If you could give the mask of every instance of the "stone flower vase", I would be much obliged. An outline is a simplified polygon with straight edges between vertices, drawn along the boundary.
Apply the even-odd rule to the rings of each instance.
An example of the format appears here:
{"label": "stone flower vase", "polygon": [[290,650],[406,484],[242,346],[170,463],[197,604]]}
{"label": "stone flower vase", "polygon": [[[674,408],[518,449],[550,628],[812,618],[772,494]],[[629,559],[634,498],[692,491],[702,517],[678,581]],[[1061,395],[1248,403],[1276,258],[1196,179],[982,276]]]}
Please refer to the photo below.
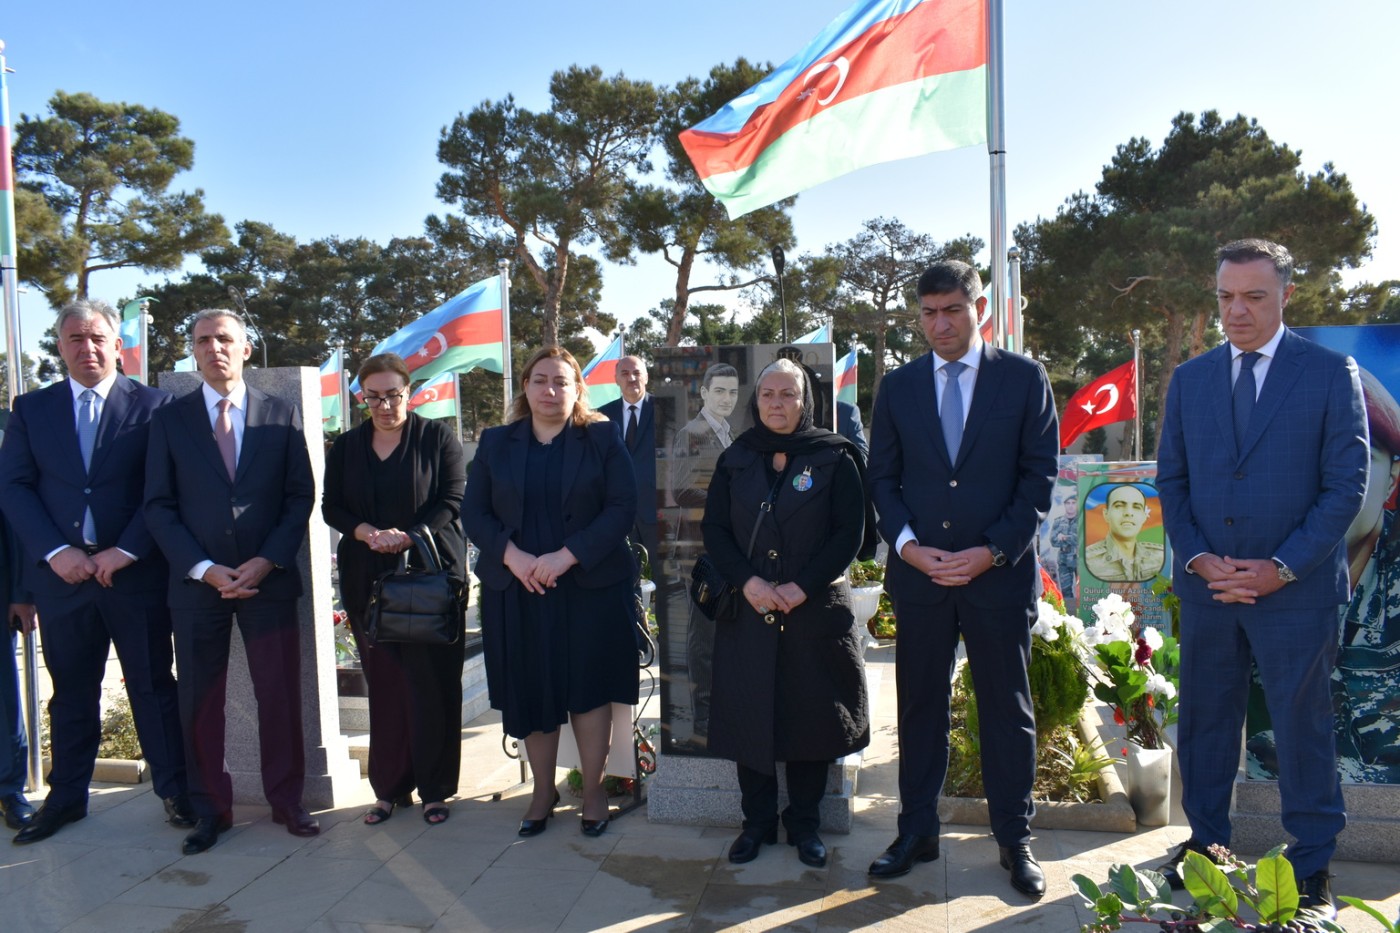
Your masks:
{"label": "stone flower vase", "polygon": [[857,625],[867,627],[866,643],[867,647],[876,643],[874,636],[869,632],[867,624],[876,614],[879,609],[880,597],[883,591],[883,583],[860,587],[851,586],[852,600],[851,605],[854,618]]}
{"label": "stone flower vase", "polygon": [[1173,765],[1173,753],[1170,748],[1156,749],[1145,749],[1133,742],[1128,742],[1127,749],[1128,796],[1140,826],[1169,826],[1171,814],[1171,785]]}

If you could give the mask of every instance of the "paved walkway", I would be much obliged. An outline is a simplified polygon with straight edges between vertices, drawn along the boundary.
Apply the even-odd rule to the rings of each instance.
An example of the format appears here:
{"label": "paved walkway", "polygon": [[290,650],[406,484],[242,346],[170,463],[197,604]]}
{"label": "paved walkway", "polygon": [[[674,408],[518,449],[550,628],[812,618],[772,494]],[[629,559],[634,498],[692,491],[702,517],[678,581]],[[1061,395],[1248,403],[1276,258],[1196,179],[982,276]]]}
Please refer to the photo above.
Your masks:
{"label": "paved walkway", "polygon": [[[895,817],[894,676],[887,670],[874,711],[875,738],[862,771],[855,833],[825,837],[833,856],[826,870],[806,869],[788,846],[774,846],[748,866],[731,866],[724,857],[734,831],[650,824],[642,810],[616,820],[603,838],[589,839],[579,834],[577,806],[562,806],[547,833],[524,841],[514,835],[528,789],[518,785],[519,766],[502,753],[499,720],[491,713],[463,728],[464,770],[460,798],[447,824],[429,828],[414,809],[375,829],[358,820],[373,795],[364,781],[357,801],[319,816],[324,832],[311,840],[297,839],[271,823],[266,807],[237,806],[235,827],[207,854],[180,857],[181,832],[168,826],[149,787],[96,786],[89,817],[47,841],[25,847],[0,845],[0,932],[113,931],[433,931],[748,930],[1074,931],[1090,919],[1068,881],[1077,871],[1102,880],[1113,862],[1151,865],[1187,833],[1181,825],[1125,835],[1064,831],[1040,831],[1033,845],[1048,874],[1050,893],[1035,904],[1011,890],[991,840],[977,827],[947,827],[941,858],[894,882],[869,884],[864,869],[893,837]],[[1388,916],[1400,913],[1400,866],[1334,862],[1337,891],[1380,903]],[[1374,921],[1346,908],[1341,921],[1352,931],[1378,931]],[[894,649],[874,648],[869,663],[891,664]]]}

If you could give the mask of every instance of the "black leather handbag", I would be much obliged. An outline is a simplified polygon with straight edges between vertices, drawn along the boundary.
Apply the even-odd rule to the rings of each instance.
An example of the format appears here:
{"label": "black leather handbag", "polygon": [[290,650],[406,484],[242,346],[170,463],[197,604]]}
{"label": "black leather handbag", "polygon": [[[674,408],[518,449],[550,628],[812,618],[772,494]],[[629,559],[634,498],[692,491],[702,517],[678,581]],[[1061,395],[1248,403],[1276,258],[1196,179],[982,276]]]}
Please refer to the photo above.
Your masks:
{"label": "black leather handbag", "polygon": [[[373,585],[368,612],[368,635],[373,641],[435,645],[455,644],[462,636],[465,619],[465,582],[443,571],[439,553],[430,531],[425,525],[419,525],[408,532],[415,548],[401,551],[398,568],[378,576]],[[409,567],[410,550],[416,551],[422,567]]]}

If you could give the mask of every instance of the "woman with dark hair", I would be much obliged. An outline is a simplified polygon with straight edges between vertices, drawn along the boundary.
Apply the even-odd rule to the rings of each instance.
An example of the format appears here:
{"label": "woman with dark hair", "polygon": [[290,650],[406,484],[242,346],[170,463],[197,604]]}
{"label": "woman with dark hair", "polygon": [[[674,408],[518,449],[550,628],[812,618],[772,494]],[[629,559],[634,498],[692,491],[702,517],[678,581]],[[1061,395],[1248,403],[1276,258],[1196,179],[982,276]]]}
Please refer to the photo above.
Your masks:
{"label": "woman with dark hair", "polygon": [[343,534],[337,549],[342,601],[350,622],[368,687],[370,730],[368,777],[378,800],[364,815],[364,822],[372,826],[389,820],[397,806],[411,806],[415,786],[423,803],[423,819],[432,826],[446,821],[450,813],[445,801],[456,793],[460,769],[463,639],[446,646],[371,641],[366,629],[371,587],[378,576],[397,567],[400,553],[413,546],[407,531],[421,524],[429,528],[446,571],[465,578],[465,549],[459,516],[465,478],[465,456],[460,443],[445,424],[408,412],[410,374],[403,360],[393,353],[371,356],[358,371],[371,419],[337,438],[327,457],[322,510],[326,522]]}
{"label": "woman with dark hair", "polygon": [[845,570],[857,553],[874,555],[875,523],[856,447],[846,438],[813,424],[813,395],[803,368],[781,358],[762,370],[750,406],[753,423],[720,457],[711,480],[703,525],[705,548],[726,580],[742,593],[737,620],[716,622],[709,741],[710,753],[736,761],[743,811],[743,830],[729,850],[730,862],[748,862],[776,840],[778,788],[775,761],[785,761],[789,804],[780,817],[801,862],[818,868],[826,864],[826,849],[818,835],[820,806],[830,761],[867,746],[870,738],[862,638],[856,631]]}
{"label": "woman with dark hair", "polygon": [[462,513],[467,532],[481,552],[475,570],[481,581],[482,625],[491,706],[502,711],[504,732],[524,742],[534,779],[533,794],[518,833],[529,837],[543,832],[559,798],[554,782],[561,725],[568,721],[577,743],[583,784],[582,833],[601,836],[609,821],[603,778],[611,737],[612,703],[635,704],[638,698],[637,658],[630,603],[637,565],[625,541],[637,508],[634,471],[617,425],[589,408],[580,366],[567,350],[551,346],[535,353],[524,368],[508,424],[484,431],[469,476]]}

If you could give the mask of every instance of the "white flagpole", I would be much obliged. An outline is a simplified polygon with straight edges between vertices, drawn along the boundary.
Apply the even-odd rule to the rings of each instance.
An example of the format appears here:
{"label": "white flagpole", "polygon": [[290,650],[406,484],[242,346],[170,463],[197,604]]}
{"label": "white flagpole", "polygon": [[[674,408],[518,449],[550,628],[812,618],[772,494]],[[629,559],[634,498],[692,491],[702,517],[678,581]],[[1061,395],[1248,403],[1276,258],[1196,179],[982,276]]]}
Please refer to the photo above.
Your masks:
{"label": "white flagpole", "polygon": [[461,394],[461,374],[454,374],[454,404],[456,431],[457,437],[460,443],[463,438],[462,411],[460,398]]}
{"label": "white flagpole", "polygon": [[990,161],[991,189],[990,257],[991,261],[990,299],[993,307],[994,337],[998,346],[1011,349],[1008,345],[1007,312],[1007,227],[1005,193],[1005,155],[1003,62],[1003,0],[988,0],[988,58],[987,143]]}
{"label": "white flagpole", "polygon": [[339,392],[340,431],[343,433],[349,430],[349,384],[345,364],[344,343],[336,345]]}
{"label": "white flagpole", "polygon": [[1134,420],[1134,456],[1136,460],[1142,461],[1142,410],[1140,364],[1140,330],[1132,330],[1133,348],[1134,378],[1135,412]]}
{"label": "white flagpole", "polygon": [[510,334],[510,296],[509,259],[500,259],[498,264],[502,302],[502,338],[503,418],[508,418],[512,400],[512,366]]}

